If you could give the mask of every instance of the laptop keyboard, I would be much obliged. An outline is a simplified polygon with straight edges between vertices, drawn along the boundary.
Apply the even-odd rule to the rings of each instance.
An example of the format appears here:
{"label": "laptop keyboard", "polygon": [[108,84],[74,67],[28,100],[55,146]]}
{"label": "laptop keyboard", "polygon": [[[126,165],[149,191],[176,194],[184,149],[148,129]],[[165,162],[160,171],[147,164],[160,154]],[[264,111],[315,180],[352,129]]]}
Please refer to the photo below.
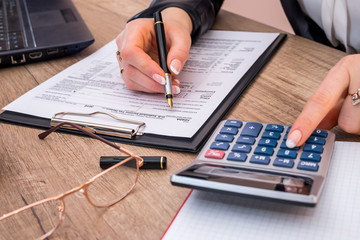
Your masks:
{"label": "laptop keyboard", "polygon": [[20,12],[19,7],[18,0],[0,0],[0,51],[20,49],[25,47],[25,44],[22,28]]}

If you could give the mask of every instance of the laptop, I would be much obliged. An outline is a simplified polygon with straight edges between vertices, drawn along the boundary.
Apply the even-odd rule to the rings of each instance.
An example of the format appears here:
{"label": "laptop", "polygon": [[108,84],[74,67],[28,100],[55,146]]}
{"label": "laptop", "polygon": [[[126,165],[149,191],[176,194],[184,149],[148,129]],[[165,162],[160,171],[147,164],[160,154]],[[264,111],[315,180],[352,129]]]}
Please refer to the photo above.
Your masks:
{"label": "laptop", "polygon": [[71,0],[0,0],[0,67],[15,65],[46,60],[75,53],[80,51],[93,43],[94,39]]}

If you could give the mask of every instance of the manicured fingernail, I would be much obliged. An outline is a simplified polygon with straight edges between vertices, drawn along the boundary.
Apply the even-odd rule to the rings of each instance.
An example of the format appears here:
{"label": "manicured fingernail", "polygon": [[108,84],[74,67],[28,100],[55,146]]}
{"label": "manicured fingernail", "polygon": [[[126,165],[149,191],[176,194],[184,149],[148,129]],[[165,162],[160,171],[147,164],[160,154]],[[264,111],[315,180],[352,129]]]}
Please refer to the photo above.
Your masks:
{"label": "manicured fingernail", "polygon": [[286,142],[286,146],[289,148],[293,148],[297,145],[300,140],[302,136],[302,133],[298,130],[293,131],[290,135],[288,135]]}
{"label": "manicured fingernail", "polygon": [[174,79],[175,82],[179,85],[180,85],[180,81],[178,79]]}
{"label": "manicured fingernail", "polygon": [[180,61],[176,59],[175,59],[171,62],[170,67],[171,71],[176,75],[178,75],[180,72],[181,65],[182,65]]}
{"label": "manicured fingernail", "polygon": [[175,94],[179,94],[180,92],[180,88],[177,86],[173,86],[173,93]]}
{"label": "manicured fingernail", "polygon": [[165,85],[165,78],[158,74],[154,74],[153,77],[153,79],[157,82],[162,85]]}

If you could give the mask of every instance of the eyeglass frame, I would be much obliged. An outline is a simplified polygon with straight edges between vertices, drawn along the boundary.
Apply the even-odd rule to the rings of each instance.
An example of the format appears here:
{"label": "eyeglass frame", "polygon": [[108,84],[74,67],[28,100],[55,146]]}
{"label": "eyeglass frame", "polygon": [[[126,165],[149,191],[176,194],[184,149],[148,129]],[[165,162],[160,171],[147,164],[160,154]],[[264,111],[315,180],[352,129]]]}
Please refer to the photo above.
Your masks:
{"label": "eyeglass frame", "polygon": [[[4,214],[0,217],[0,221],[1,221],[14,215],[29,209],[51,201],[61,201],[61,204],[56,208],[59,213],[59,223],[50,230],[39,238],[37,239],[44,239],[48,237],[54,233],[59,227],[64,219],[65,215],[65,198],[70,195],[79,191],[81,192],[92,206],[96,208],[104,208],[109,207],[119,202],[123,199],[132,191],[136,184],[139,176],[139,168],[143,165],[144,161],[142,158],[137,155],[132,153],[128,150],[97,135],[89,131],[84,126],[84,128],[72,123],[68,122],[63,122],[55,126],[38,135],[39,139],[44,139],[53,132],[65,125],[68,125],[88,135],[101,141],[125,154],[127,154],[129,157],[99,173],[82,184],[56,196],[50,197],[33,203],[25,206],[6,214]],[[112,202],[108,204],[102,205],[97,205],[92,202],[88,195],[87,189],[95,180],[102,176],[121,165],[133,159],[137,160],[136,161],[136,166],[137,170],[136,177],[133,184],[126,193],[125,193],[120,197]]]}

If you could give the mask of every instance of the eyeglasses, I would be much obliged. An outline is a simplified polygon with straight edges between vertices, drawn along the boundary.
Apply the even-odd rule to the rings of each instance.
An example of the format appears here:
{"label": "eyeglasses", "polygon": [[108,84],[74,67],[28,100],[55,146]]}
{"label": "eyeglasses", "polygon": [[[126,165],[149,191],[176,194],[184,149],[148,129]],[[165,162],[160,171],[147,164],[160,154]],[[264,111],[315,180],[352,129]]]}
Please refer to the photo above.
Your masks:
{"label": "eyeglasses", "polygon": [[0,216],[0,227],[1,239],[45,239],[55,232],[58,228],[63,220],[65,215],[65,198],[68,196],[77,192],[81,192],[92,206],[99,208],[104,208],[109,207],[117,203],[127,196],[133,189],[138,179],[139,173],[139,169],[143,164],[143,159],[127,150],[75,124],[67,122],[63,122],[40,134],[38,138],[43,139],[53,132],[63,126],[71,127],[79,130],[88,135],[101,141],[125,154],[129,157],[96,175],[83,184],[61,194],[57,196],[47,198],[28,205],[6,214]]}

